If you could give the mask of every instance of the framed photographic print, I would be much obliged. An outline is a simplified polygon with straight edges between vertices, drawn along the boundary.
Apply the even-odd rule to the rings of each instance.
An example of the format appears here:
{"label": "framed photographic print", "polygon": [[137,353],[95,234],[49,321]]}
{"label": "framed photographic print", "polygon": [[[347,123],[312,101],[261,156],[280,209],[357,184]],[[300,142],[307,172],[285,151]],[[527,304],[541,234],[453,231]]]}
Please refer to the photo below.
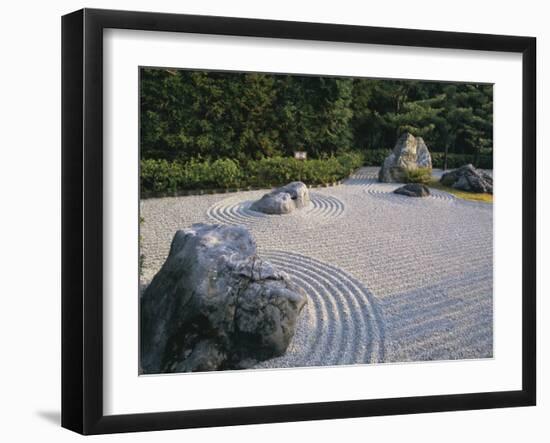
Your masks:
{"label": "framed photographic print", "polygon": [[84,9],[62,17],[62,169],[63,173],[62,246],[62,426],[84,434],[93,434],[535,405],[536,396],[535,173],[535,77],[536,43],[535,38],[234,18]]}

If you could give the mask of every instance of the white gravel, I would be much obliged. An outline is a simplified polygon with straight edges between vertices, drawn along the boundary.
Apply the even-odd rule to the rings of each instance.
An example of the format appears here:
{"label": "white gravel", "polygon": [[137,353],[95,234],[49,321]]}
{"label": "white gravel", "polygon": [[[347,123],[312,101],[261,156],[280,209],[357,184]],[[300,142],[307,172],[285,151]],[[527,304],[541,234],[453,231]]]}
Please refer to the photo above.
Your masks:
{"label": "white gravel", "polygon": [[476,358],[490,358],[493,352],[492,251],[492,204],[468,202],[437,190],[429,198],[411,198],[391,193],[398,185],[376,183],[377,168],[363,168],[340,186],[311,189],[312,202],[309,207],[288,215],[263,215],[250,210],[248,205],[267,191],[254,191],[226,194],[150,199],[141,201],[141,214],[145,220],[141,228],[142,252],[145,256],[143,281],[150,280],[165,260],[174,231],[198,222],[247,225],[255,237],[260,255],[286,271],[308,293],[308,304],[302,315],[293,341],[284,356],[261,363],[258,367],[285,367]]}

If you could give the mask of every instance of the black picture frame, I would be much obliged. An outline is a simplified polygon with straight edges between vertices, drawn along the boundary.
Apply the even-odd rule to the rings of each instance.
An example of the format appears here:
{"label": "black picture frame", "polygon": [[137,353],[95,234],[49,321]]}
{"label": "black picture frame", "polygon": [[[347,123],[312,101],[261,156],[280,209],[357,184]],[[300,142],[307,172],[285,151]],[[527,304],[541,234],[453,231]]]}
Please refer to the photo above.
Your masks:
{"label": "black picture frame", "polygon": [[[95,434],[340,418],[525,406],[536,405],[536,121],[536,38],[525,37],[370,27],[207,16],[83,9],[64,16],[62,20],[62,426],[83,434]],[[523,77],[522,118],[523,197],[522,270],[522,390],[493,392],[299,404],[290,404],[122,415],[103,415],[102,275],[103,257],[103,183],[103,111],[103,30],[107,28],[309,40],[508,52],[522,54]]]}

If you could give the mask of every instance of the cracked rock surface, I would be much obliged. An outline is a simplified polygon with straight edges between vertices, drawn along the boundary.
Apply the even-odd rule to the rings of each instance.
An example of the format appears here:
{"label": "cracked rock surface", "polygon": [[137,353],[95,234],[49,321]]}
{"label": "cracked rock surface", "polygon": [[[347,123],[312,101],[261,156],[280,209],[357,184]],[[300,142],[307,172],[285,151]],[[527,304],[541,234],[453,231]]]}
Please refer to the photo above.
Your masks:
{"label": "cracked rock surface", "polygon": [[297,209],[305,208],[310,202],[309,192],[306,185],[301,182],[292,182],[282,187],[278,188],[262,196],[262,198],[252,204],[250,209],[268,214],[287,214]]}
{"label": "cracked rock surface", "polygon": [[142,373],[180,372],[246,368],[284,353],[294,334],[297,318],[306,302],[306,297],[302,290],[291,282],[288,276],[257,256],[255,242],[248,230],[241,226],[194,224],[191,228],[177,231],[174,237],[165,263],[145,291],[141,299],[141,327],[140,356]]}
{"label": "cracked rock surface", "polygon": [[411,134],[407,132],[399,137],[393,150],[390,155],[386,158],[379,172],[379,181],[384,183],[403,182],[404,177],[406,170],[412,170],[420,168],[432,169],[432,161],[430,153],[424,141],[421,137],[415,137]]}
{"label": "cracked rock surface", "polygon": [[454,188],[470,192],[483,193],[493,193],[493,177],[487,172],[480,169],[476,169],[472,164],[468,164],[452,171],[443,174],[440,180],[441,183],[447,186],[451,186]]}

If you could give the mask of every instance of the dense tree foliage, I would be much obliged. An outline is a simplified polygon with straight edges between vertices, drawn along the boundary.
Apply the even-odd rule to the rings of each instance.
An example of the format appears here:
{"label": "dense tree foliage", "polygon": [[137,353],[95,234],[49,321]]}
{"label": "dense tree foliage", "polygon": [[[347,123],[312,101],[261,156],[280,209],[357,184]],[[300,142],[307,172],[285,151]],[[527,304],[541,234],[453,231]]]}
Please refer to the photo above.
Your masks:
{"label": "dense tree foliage", "polygon": [[479,84],[324,77],[249,73],[207,72],[165,69],[142,69],[140,85],[141,115],[141,158],[149,159],[212,161],[221,158],[230,158],[242,162],[249,160],[292,155],[293,151],[306,150],[311,158],[321,158],[354,150],[365,151],[392,148],[400,132],[407,131],[424,138],[432,152],[461,154],[476,158],[492,153],[492,86]]}

